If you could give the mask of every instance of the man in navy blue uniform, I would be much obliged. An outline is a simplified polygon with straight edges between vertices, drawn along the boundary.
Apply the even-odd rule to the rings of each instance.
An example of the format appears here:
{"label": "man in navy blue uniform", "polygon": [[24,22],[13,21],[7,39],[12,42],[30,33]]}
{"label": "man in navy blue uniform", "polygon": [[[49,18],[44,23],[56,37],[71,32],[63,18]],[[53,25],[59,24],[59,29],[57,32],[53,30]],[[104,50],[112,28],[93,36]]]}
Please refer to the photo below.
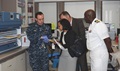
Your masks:
{"label": "man in navy blue uniform", "polygon": [[29,56],[30,66],[31,66],[33,71],[49,71],[49,63],[48,50],[47,48],[50,43],[49,42],[49,38],[50,40],[52,36],[50,27],[46,25],[45,26],[44,19],[44,14],[41,12],[37,12],[35,15],[35,22],[34,22],[30,24],[29,25],[26,32],[27,34],[27,36],[30,41],[30,45],[28,49]]}

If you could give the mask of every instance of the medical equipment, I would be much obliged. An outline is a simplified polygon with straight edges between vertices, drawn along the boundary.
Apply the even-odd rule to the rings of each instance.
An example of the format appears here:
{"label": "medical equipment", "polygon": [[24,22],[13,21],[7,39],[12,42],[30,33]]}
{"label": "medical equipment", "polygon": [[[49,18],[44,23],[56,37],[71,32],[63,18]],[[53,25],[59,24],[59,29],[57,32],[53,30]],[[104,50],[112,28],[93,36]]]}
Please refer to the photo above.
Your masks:
{"label": "medical equipment", "polygon": [[1,13],[0,11],[0,53],[2,53],[16,48],[21,47],[21,40],[18,38],[22,37],[20,36],[21,32],[21,26],[22,22],[21,15],[18,13],[10,12],[6,12],[2,11]]}

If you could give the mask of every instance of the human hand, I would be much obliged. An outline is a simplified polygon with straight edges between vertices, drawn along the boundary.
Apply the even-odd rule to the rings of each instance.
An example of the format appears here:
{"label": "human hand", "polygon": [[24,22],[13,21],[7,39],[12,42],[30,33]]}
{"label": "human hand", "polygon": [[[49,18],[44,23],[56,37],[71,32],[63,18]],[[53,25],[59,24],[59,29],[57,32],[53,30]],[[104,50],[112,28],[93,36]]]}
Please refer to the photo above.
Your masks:
{"label": "human hand", "polygon": [[111,62],[112,60],[112,55],[109,54],[109,58]]}
{"label": "human hand", "polygon": [[52,39],[49,39],[49,42],[55,43],[56,42]]}
{"label": "human hand", "polygon": [[42,38],[44,42],[47,43],[49,42],[49,40],[47,36],[41,36],[41,40]]}

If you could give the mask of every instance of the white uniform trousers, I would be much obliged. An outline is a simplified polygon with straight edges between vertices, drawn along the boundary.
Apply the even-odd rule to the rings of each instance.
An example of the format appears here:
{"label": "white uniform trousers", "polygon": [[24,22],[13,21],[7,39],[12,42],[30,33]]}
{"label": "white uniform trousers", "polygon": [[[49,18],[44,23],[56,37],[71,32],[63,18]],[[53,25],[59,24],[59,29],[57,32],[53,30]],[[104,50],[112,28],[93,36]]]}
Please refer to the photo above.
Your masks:
{"label": "white uniform trousers", "polygon": [[91,71],[107,71],[108,61],[109,57],[108,52],[106,49],[102,49],[98,48],[100,49],[96,48],[95,49],[90,51],[91,65]]}

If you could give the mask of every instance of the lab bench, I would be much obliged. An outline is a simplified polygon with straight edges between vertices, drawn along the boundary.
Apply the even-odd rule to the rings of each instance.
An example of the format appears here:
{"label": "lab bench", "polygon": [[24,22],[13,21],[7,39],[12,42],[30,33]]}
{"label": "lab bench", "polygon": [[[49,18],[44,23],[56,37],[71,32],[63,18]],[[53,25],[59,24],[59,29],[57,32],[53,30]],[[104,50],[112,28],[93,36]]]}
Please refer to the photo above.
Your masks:
{"label": "lab bench", "polygon": [[0,71],[27,71],[27,65],[26,61],[27,63],[26,58],[26,49],[29,47],[21,47],[16,49],[0,54]]}

